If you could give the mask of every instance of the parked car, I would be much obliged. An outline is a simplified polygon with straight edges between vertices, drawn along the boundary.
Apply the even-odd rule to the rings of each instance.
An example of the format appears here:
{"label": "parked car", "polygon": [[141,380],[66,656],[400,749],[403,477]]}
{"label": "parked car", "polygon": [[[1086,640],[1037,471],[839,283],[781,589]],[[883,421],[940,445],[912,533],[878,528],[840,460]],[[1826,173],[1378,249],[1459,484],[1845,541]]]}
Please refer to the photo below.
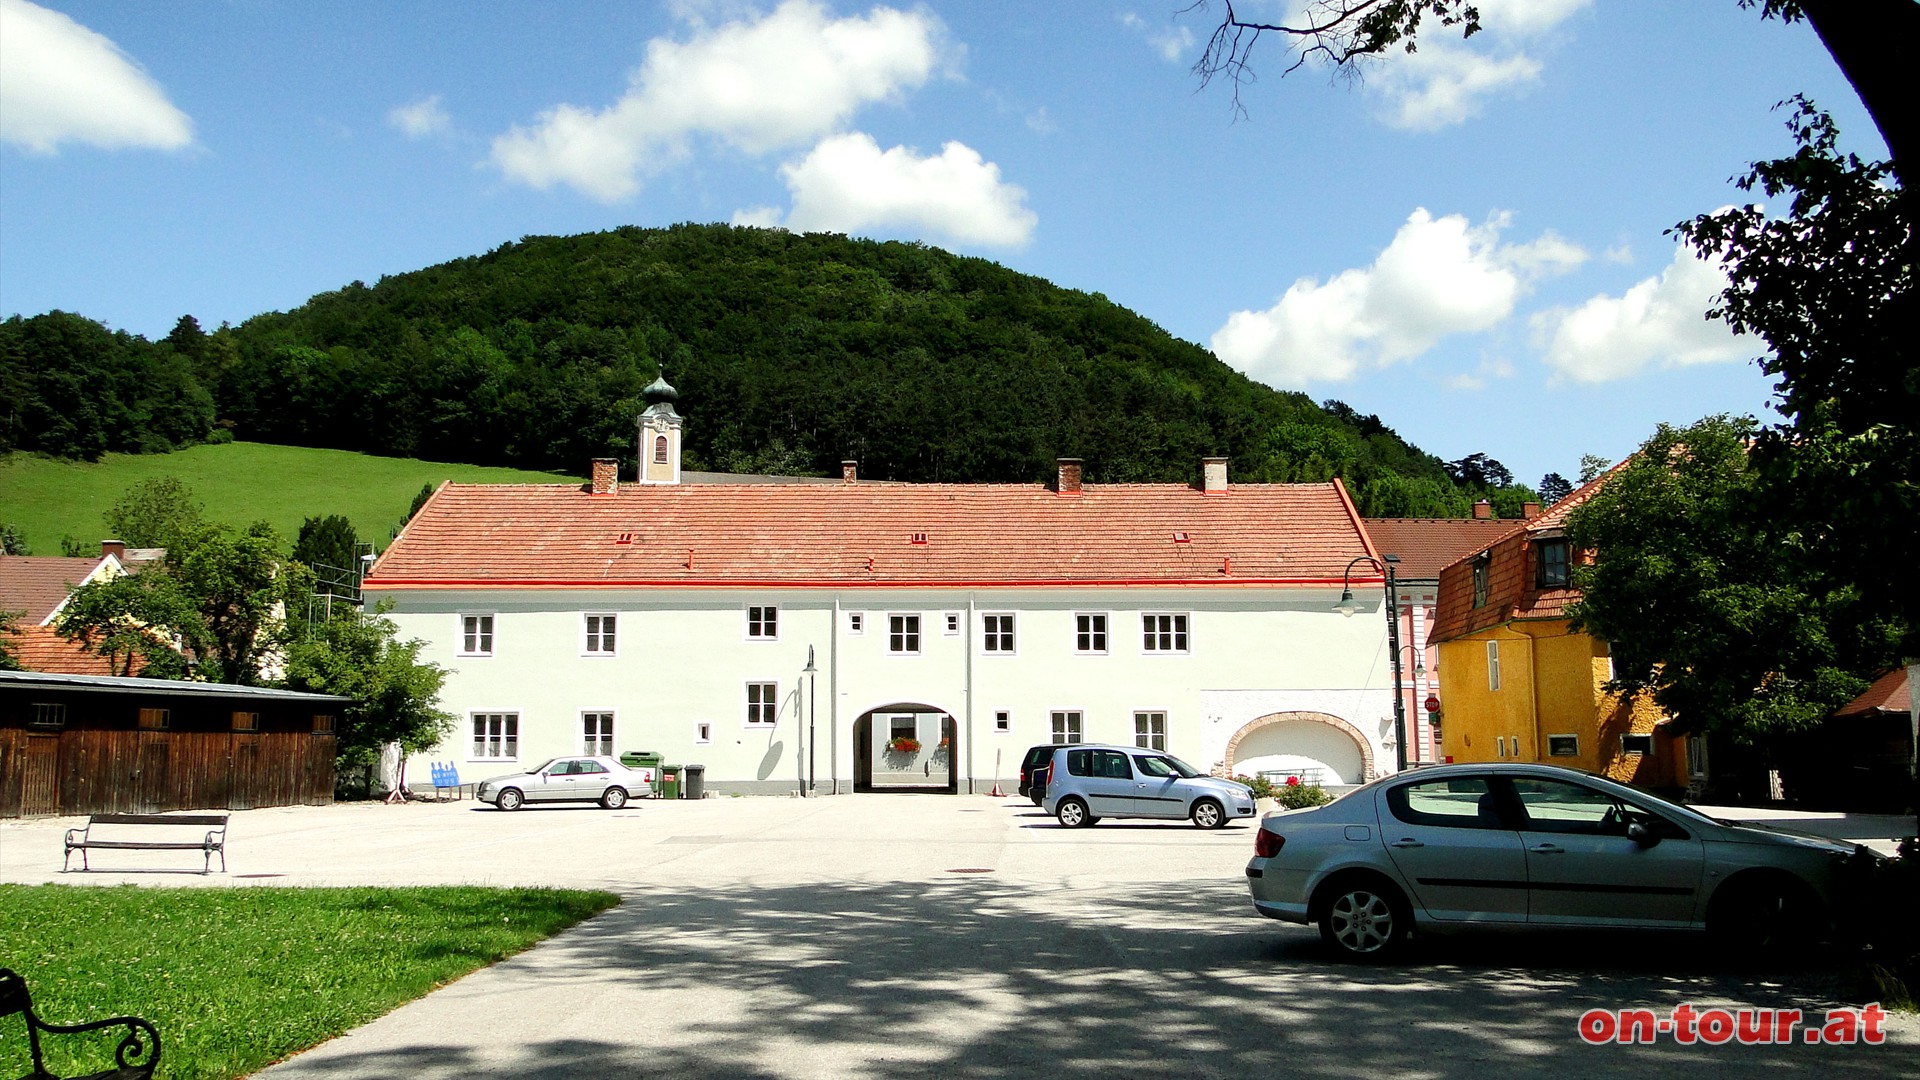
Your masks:
{"label": "parked car", "polygon": [[1029,748],[1022,759],[1019,772],[1018,796],[1030,798],[1036,806],[1041,804],[1043,799],[1047,773],[1054,751],[1059,747],[1053,743]]}
{"label": "parked car", "polygon": [[619,809],[635,794],[650,790],[650,784],[642,773],[627,768],[614,758],[602,756],[556,757],[528,771],[489,778],[480,782],[475,797],[504,811],[514,811],[529,802],[598,802],[607,809]]}
{"label": "parked car", "polygon": [[1206,775],[1163,751],[1135,747],[1080,744],[1054,747],[1044,785],[1043,808],[1067,828],[1089,826],[1106,817],[1189,819],[1200,828],[1219,828],[1235,818],[1251,818],[1255,812],[1253,795],[1247,785]]}
{"label": "parked car", "polygon": [[1744,946],[1762,947],[1827,929],[1829,914],[1876,857],[1859,845],[1716,820],[1599,776],[1551,766],[1478,764],[1434,767],[1375,781],[1323,807],[1269,814],[1263,819],[1246,872],[1255,909],[1270,918],[1318,926],[1325,942],[1350,959],[1375,959],[1397,952],[1412,931],[1480,925],[1705,930]]}

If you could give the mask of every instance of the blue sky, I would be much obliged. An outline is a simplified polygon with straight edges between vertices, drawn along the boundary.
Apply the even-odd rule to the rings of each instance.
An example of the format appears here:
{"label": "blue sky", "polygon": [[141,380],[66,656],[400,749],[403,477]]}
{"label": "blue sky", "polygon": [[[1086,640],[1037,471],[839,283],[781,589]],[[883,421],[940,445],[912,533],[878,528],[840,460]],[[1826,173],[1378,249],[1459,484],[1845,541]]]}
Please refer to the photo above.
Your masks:
{"label": "blue sky", "polygon": [[[1853,150],[1884,155],[1864,112],[1809,28],[1762,21],[1730,0],[1480,0],[1486,31],[1465,43],[1434,34],[1414,57],[1381,58],[1356,85],[1310,67],[1283,78],[1284,43],[1267,39],[1237,121],[1225,85],[1202,90],[1188,71],[1212,23],[1182,3],[981,0],[859,5],[821,0],[445,4],[241,0],[173,4],[0,0],[0,314],[71,310],[155,338],[188,313],[208,327],[298,305],[315,293],[487,250],[520,236],[716,220],[921,240],[1106,296],[1273,386],[1346,401],[1444,459],[1488,452],[1529,484],[1550,470],[1574,476],[1583,452],[1618,459],[1664,422],[1766,409],[1768,385],[1749,360],[1761,350],[1698,317],[1719,273],[1678,251],[1664,230],[1684,218],[1743,200],[1727,182],[1748,160],[1788,152],[1779,100],[1803,91],[1836,114]],[[1248,0],[1240,9],[1282,14],[1293,5]]]}

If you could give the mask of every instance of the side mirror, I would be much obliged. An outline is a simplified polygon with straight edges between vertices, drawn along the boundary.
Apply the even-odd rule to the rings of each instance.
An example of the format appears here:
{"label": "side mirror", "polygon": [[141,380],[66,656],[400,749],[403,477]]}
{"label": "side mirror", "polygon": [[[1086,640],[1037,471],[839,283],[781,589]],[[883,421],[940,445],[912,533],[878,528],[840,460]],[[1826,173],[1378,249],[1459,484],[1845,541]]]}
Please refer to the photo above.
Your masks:
{"label": "side mirror", "polygon": [[1642,823],[1634,822],[1628,826],[1627,836],[1643,849],[1651,848],[1659,842],[1659,836]]}

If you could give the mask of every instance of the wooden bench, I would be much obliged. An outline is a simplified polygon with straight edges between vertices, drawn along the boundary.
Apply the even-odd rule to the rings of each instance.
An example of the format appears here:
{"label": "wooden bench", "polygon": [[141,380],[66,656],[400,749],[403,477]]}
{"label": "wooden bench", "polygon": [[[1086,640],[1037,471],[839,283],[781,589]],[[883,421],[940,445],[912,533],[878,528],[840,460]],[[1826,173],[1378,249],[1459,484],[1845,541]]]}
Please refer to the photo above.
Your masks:
{"label": "wooden bench", "polygon": [[[66,833],[63,873],[70,869],[70,856],[76,850],[81,851],[84,871],[89,870],[88,855],[89,850],[197,850],[203,853],[203,873],[210,873],[211,857],[217,853],[222,858],[222,871],[226,872],[224,840],[229,814],[184,814],[162,815],[124,814],[95,814],[82,828],[70,829]],[[121,839],[123,827],[147,828],[159,826],[175,827],[174,839]],[[178,829],[207,829],[199,839],[187,839]],[[108,837],[94,836],[94,829],[107,827]]]}
{"label": "wooden bench", "polygon": [[151,1080],[161,1057],[160,1041],[156,1029],[147,1021],[138,1017],[116,1017],[73,1025],[52,1024],[42,1020],[34,1013],[24,979],[11,970],[0,968],[0,1019],[18,1013],[24,1016],[32,1070],[24,1080],[59,1080],[46,1070],[40,1045],[40,1034],[45,1033],[68,1035],[124,1027],[128,1031],[115,1048],[115,1068],[68,1080]]}

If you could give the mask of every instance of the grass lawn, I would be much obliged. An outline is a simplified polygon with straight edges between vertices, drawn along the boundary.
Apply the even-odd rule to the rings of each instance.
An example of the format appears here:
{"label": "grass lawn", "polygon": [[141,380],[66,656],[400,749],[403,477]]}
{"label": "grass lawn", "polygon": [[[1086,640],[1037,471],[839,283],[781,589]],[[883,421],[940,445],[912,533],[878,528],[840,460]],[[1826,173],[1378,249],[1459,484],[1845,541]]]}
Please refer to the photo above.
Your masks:
{"label": "grass lawn", "polygon": [[362,540],[383,547],[423,484],[443,482],[538,483],[584,482],[584,477],[376,456],[352,452],[240,442],[198,446],[167,454],[139,455],[108,454],[95,463],[58,460],[17,453],[0,457],[0,520],[21,528],[34,555],[59,555],[61,537],[69,534],[97,553],[97,541],[108,537],[102,514],[136,481],[173,475],[187,485],[204,505],[207,518],[241,527],[261,518],[272,524],[291,546],[305,517],[338,514],[349,518]]}
{"label": "grass lawn", "polygon": [[[457,978],[619,903],[608,892],[464,887],[307,889],[291,888],[165,888],[0,885],[0,962],[26,978],[37,1015],[52,1023],[71,1023],[133,1013],[157,1026],[164,1051],[158,1076],[178,1080],[239,1077],[366,1022]],[[111,1041],[56,1036],[42,1046],[56,1075],[111,1066]],[[0,1077],[24,1076],[30,1069],[21,1019],[0,1019]],[[77,1040],[88,1056],[76,1061],[67,1052]]]}

